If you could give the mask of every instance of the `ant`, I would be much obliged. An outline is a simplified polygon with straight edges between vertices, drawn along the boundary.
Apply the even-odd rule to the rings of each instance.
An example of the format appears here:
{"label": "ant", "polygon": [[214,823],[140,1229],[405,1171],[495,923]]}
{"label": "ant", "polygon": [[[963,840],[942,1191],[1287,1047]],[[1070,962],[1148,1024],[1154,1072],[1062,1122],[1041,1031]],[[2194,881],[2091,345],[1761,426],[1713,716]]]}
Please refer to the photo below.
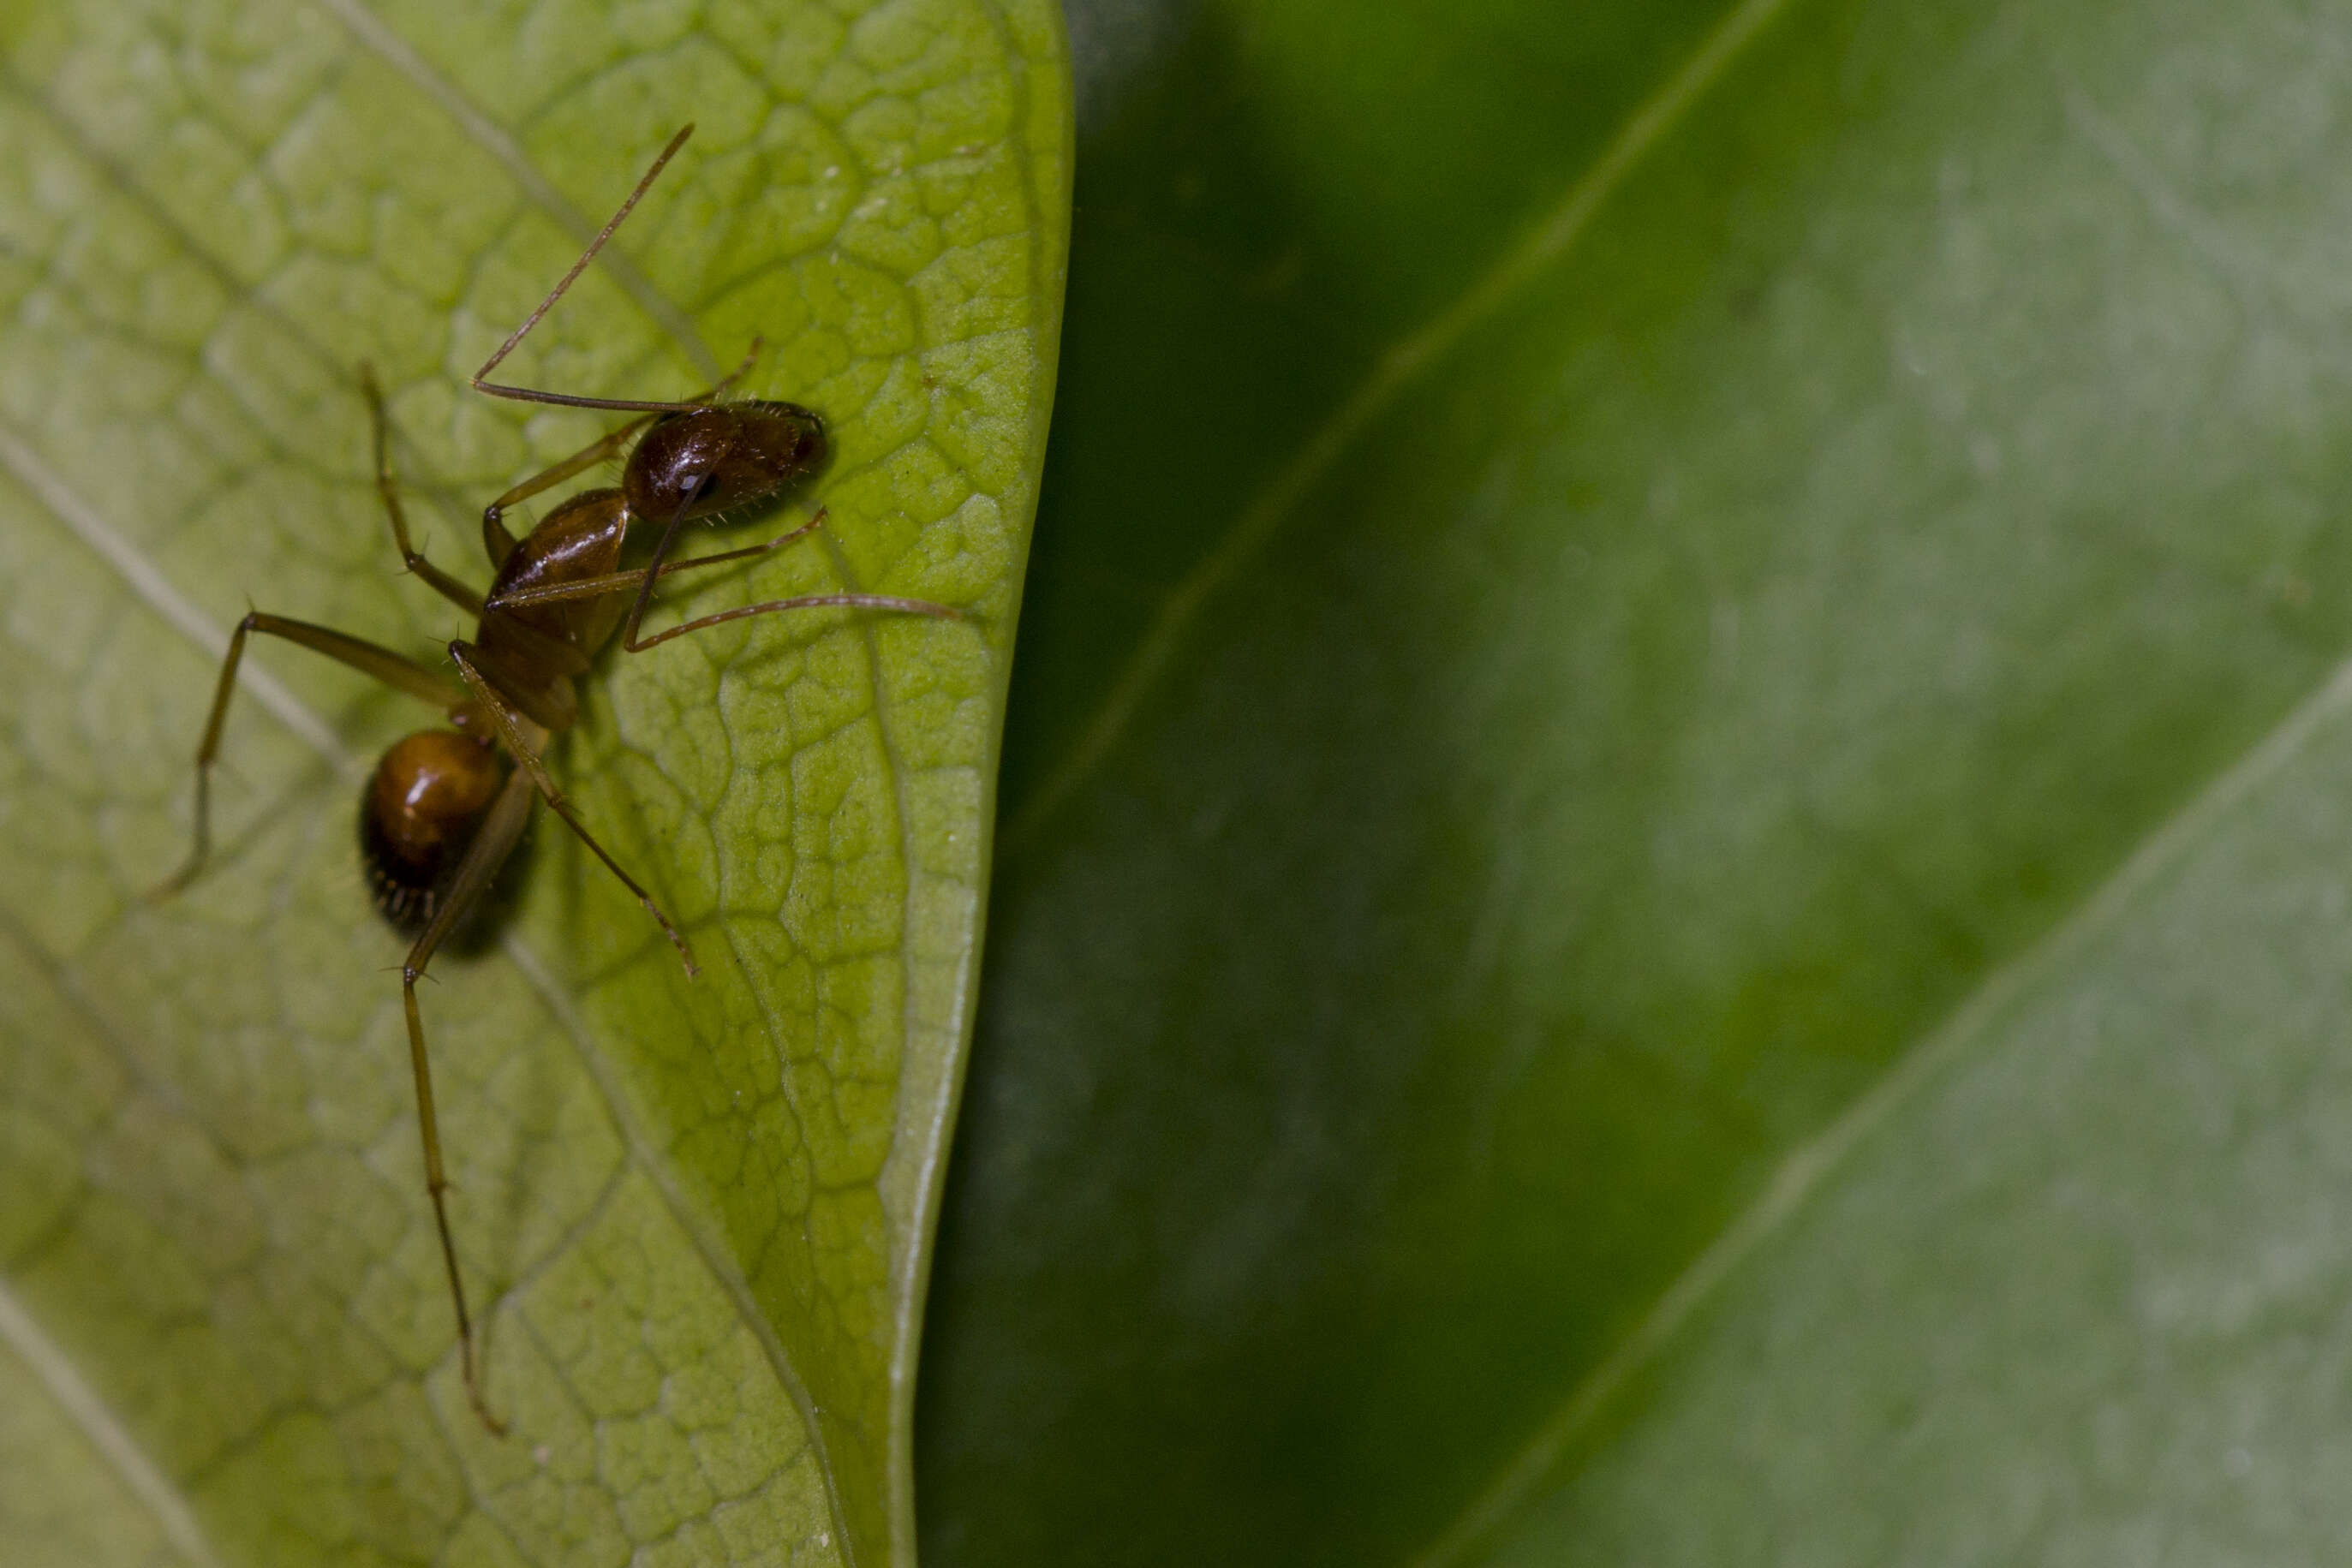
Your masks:
{"label": "ant", "polygon": [[[815,530],[826,513],[766,544],[672,562],[667,557],[681,527],[768,500],[821,467],[828,444],[820,416],[789,402],[724,397],[759,355],[758,341],[734,372],[699,395],[677,402],[602,399],[502,384],[487,380],[585,270],[694,131],[691,123],[677,132],[571,269],[469,380],[474,390],[503,399],[635,413],[637,417],[505,492],[484,509],[481,537],[494,576],[487,595],[439,569],[414,548],[390,465],[383,398],[368,366],[359,375],[372,413],[376,485],[406,571],[479,621],[474,638],[446,644],[460,683],[395,651],[323,626],[254,611],[239,621],[229,642],[197,757],[193,852],[183,868],[154,891],[166,897],[195,878],[210,852],[210,779],[245,646],[253,633],[284,638],[443,709],[448,727],[414,732],[388,748],[363,790],[359,821],[362,861],[375,905],[397,930],[415,938],[400,972],[425,1170],[455,1312],[466,1394],[479,1420],[495,1435],[506,1430],[487,1405],[444,1193],[446,1188],[416,984],[445,939],[477,913],[541,799],[652,915],[692,976],[697,969],[683,934],[586,829],[546,768],[545,748],[578,717],[576,684],[617,630],[628,653],[726,622],[812,607],[852,607],[961,620],[961,612],[934,602],[860,592],[833,592],[740,606],[641,637],[639,625],[659,577],[762,556]],[[618,486],[584,490],[559,505],[519,541],[503,522],[507,509],[627,450]],[[623,547],[634,523],[658,523],[661,530],[646,566],[622,570]]]}

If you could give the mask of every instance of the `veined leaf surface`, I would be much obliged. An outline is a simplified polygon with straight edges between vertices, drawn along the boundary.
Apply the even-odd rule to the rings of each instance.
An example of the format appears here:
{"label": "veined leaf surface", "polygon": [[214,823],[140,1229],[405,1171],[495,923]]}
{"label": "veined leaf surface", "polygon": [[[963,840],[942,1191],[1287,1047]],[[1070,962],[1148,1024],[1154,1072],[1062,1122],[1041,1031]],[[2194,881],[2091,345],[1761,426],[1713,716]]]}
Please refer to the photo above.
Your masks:
{"label": "veined leaf surface", "polygon": [[[0,567],[11,585],[0,662],[0,1549],[10,1563],[912,1563],[908,1429],[930,1231],[971,1014],[1005,677],[1053,381],[1066,221],[1068,112],[1059,14],[1031,0],[755,5],[21,4],[0,18]],[[602,664],[557,766],[581,814],[682,924],[705,968],[693,982],[625,891],[543,819],[501,930],[478,954],[439,960],[424,998],[462,1250],[504,1442],[467,1412],[419,1160],[392,936],[367,908],[352,849],[357,780],[380,746],[432,716],[299,649],[257,642],[227,735],[214,869],[176,899],[142,901],[185,849],[193,755],[226,631],[248,603],[425,653],[471,628],[397,568],[373,486],[357,367],[371,362],[390,394],[396,460],[432,558],[478,583],[481,503],[612,422],[480,398],[463,379],[558,277],[673,130],[698,130],[608,253],[509,365],[526,383],[613,397],[681,397],[765,340],[745,390],[817,408],[835,444],[830,470],[738,545],[830,507],[817,539],[680,594],[695,612],[845,584],[956,604],[964,622],[821,612],[741,622]]]}

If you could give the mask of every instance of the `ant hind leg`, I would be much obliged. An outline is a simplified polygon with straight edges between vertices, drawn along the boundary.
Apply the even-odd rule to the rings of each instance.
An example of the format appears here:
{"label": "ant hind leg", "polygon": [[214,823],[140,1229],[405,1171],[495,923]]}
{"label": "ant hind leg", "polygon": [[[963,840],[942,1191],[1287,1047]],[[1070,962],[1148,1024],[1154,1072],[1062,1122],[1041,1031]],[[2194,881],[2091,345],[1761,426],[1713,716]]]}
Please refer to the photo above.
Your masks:
{"label": "ant hind leg", "polygon": [[478,1354],[445,1197],[448,1185],[444,1168],[424,1029],[415,988],[442,941],[478,905],[528,825],[535,787],[525,773],[517,768],[493,801],[433,916],[410,950],[402,968],[403,1005],[411,1051],[426,1186],[433,1207],[457,1322],[466,1394],[478,1417],[493,1435],[503,1436],[507,1427],[489,1409],[482,1387]]}

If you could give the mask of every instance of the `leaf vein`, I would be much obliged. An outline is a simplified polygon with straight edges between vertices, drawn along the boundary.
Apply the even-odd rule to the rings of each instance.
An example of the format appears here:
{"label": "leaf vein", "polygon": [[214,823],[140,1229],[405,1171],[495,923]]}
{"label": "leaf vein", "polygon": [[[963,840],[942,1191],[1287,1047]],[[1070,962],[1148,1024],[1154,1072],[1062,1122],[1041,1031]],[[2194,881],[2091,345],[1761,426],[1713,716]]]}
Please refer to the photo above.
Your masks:
{"label": "leaf vein", "polygon": [[1301,448],[1236,516],[1217,545],[1170,591],[1077,740],[1007,824],[997,847],[999,865],[1024,855],[1036,841],[1038,831],[1103,764],[1131,726],[1143,699],[1171,663],[1206,602],[1274,538],[1312,486],[1409,388],[1478,326],[1496,314],[1568,253],[1631,171],[1665,137],[1790,0],[1741,0],[1691,56],[1633,114],[1561,200],[1454,301],[1373,359],[1368,376],[1309,436]]}
{"label": "leaf vein", "polygon": [[[362,44],[403,75],[497,162],[526,197],[584,247],[603,226],[571,204],[532,162],[511,135],[360,0],[318,0]],[[688,316],[620,250],[608,246],[598,259],[629,296],[685,351],[700,378],[716,382],[724,368]]]}
{"label": "leaf vein", "polygon": [[[225,653],[228,638],[195,607],[133,543],[86,501],[12,429],[0,424],[0,463],[90,549],[109,563],[142,601],[169,624],[216,658]],[[269,673],[248,665],[240,669],[240,684],[291,730],[341,770],[356,778],[362,766],[324,723]]]}
{"label": "leaf vein", "polygon": [[5,1277],[0,1277],[0,1337],[35,1374],[58,1405],[114,1468],[121,1479],[155,1517],[167,1541],[181,1556],[203,1568],[221,1568],[219,1563],[186,1500],[117,1420],[62,1351],[39,1327],[24,1307]]}
{"label": "leaf vein", "polygon": [[835,1530],[845,1541],[835,1469],[814,1404],[787,1349],[752,1295],[748,1280],[710,1228],[702,1212],[678,1187],[666,1162],[659,1159],[628,1107],[615,1073],[577,1010],[533,951],[510,939],[506,945],[511,960],[525,976],[549,1012],[569,1039],[633,1163],[646,1176],[662,1202],[761,1348],[780,1385],[795,1406],[823,1476]]}
{"label": "leaf vein", "polygon": [[2117,926],[2150,889],[2179,866],[2226,817],[2302,753],[2318,733],[2352,711],[2352,658],[2347,659],[2257,744],[2141,842],[2116,873],[2068,917],[2032,946],[1995,969],[1936,1028],[1901,1056],[1880,1080],[1824,1129],[1785,1156],[1759,1197],[1673,1282],[1633,1332],[1603,1358],[1447,1530],[1412,1561],[1413,1568],[1449,1568],[1490,1537],[1559,1465],[1578,1439],[1636,1372],[1655,1357],[1749,1257],[1790,1223],[1864,1142],[1995,1026],[2011,1008]]}

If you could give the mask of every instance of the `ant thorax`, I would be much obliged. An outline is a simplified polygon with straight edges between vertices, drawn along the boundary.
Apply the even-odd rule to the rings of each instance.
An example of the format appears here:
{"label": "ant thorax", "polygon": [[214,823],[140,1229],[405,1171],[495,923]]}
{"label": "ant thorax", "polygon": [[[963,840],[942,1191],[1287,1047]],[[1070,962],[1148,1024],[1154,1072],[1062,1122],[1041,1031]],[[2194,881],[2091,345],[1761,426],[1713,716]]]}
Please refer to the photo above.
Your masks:
{"label": "ant thorax", "polygon": [[[507,558],[493,577],[489,598],[562,584],[585,582],[618,571],[628,520],[619,489],[601,488],[580,492],[553,509]],[[486,612],[478,640],[489,646],[509,627],[592,653],[609,640],[627,605],[627,599],[607,594]]]}

